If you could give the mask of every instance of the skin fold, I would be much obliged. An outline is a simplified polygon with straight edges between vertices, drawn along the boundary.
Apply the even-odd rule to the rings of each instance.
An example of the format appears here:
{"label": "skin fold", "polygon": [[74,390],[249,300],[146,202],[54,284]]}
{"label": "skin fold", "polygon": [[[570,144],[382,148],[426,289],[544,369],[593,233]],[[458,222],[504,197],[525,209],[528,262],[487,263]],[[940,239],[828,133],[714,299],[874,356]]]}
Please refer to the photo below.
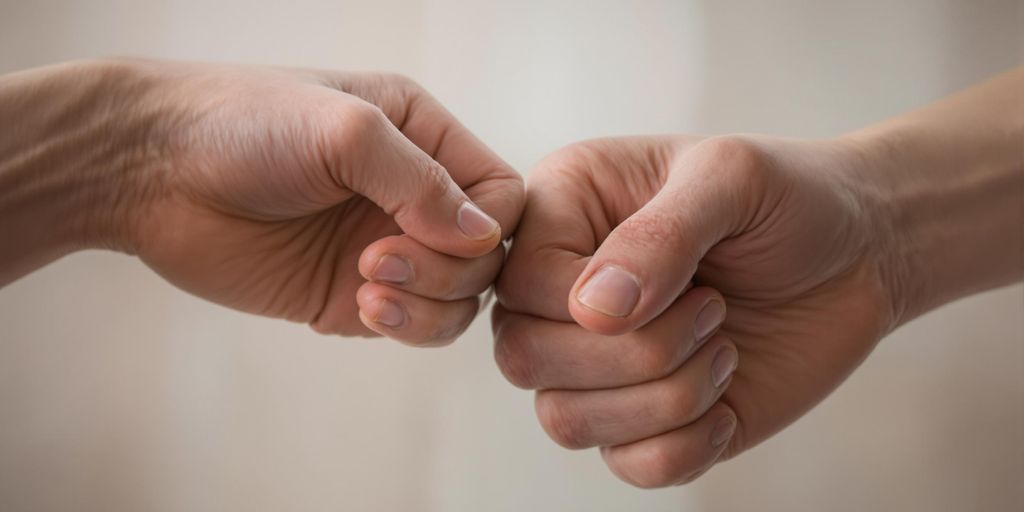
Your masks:
{"label": "skin fold", "polygon": [[[117,59],[75,62],[0,76],[0,117],[14,127],[0,134],[0,287],[78,249],[103,248],[133,254],[174,285],[194,295],[246,312],[307,323],[319,332],[349,336],[383,335],[416,346],[439,346],[455,340],[480,310],[481,297],[495,282],[498,302],[491,312],[498,368],[516,386],[535,390],[538,421],[557,443],[572,449],[598,447],[611,471],[640,488],[689,483],[717,463],[743,453],[796,420],[836,388],[890,331],[937,306],[1024,278],[1024,67],[927,107],[834,139],[804,140],[751,135],[716,136],[670,135],[601,139],[573,144],[547,157],[531,171],[527,190],[520,177],[414,81],[394,75]],[[503,241],[513,238],[507,259]]]}
{"label": "skin fold", "polygon": [[[0,285],[69,252],[85,247],[106,247],[134,254],[166,279],[188,292],[239,310],[306,323],[321,333],[365,336],[380,333],[415,345],[439,345],[452,341],[478,313],[479,296],[496,278],[505,251],[499,242],[515,228],[522,210],[523,192],[521,177],[470,133],[418,85],[401,76],[128,60],[78,62],[5,76],[0,83],[0,117],[27,120],[18,136],[0,141],[0,189],[10,191],[0,203],[1,233],[12,242],[0,250]],[[390,263],[385,281],[373,274],[387,255]]]}
{"label": "skin fold", "polygon": [[837,387],[860,364],[882,337],[919,314],[956,298],[1020,280],[1024,271],[1024,165],[1020,148],[1024,137],[1024,69],[1018,69],[929,107],[833,140],[799,140],[747,135],[710,137],[663,136],[603,139],[574,144],[546,158],[530,172],[525,213],[497,287],[499,302],[492,314],[497,365],[513,384],[536,391],[536,410],[542,426],[557,443],[572,449],[598,447],[613,473],[640,488],[689,483],[719,461],[736,456],[792,423]]}

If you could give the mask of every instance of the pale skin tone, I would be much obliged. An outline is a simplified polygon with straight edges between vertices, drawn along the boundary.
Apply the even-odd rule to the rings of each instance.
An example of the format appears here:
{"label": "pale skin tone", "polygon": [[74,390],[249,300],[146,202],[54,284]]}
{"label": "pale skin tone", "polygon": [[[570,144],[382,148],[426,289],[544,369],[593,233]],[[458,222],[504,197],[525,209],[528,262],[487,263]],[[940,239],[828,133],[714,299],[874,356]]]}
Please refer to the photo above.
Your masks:
{"label": "pale skin tone", "polygon": [[698,137],[674,136],[605,139],[575,144],[548,157],[530,173],[525,213],[498,285],[499,304],[493,311],[496,362],[513,384],[536,390],[536,410],[542,426],[556,442],[570,448],[597,447],[614,474],[639,487],[658,487],[691,482],[715,464],[747,450],[796,420],[839,385],[887,333],[918,315],[953,299],[1021,280],[1024,267],[1024,67],[928,107],[833,140],[794,140],[757,136]]}
{"label": "pale skin tone", "polygon": [[481,293],[491,286],[505,254],[500,241],[514,230],[522,210],[523,188],[520,176],[478,140],[421,87],[401,76],[144,61],[119,60],[74,63],[8,75],[0,79],[0,118],[17,121],[19,128],[0,139],[0,237],[0,286],[67,253],[83,248],[106,247],[134,254],[170,282],[193,294],[244,311],[307,323],[320,332],[353,336],[384,335],[418,346],[447,344],[466,328],[478,311]]}
{"label": "pale skin tone", "polygon": [[[575,144],[548,157],[532,171],[525,198],[521,179],[421,88],[402,76],[120,60],[79,62],[0,77],[0,118],[17,125],[0,139],[0,287],[79,248],[107,248],[135,254],[162,276],[188,292],[243,311],[304,322],[323,333],[386,336],[421,347],[445,344],[457,337],[477,313],[481,296],[497,278],[499,303],[493,313],[496,359],[503,373],[516,385],[537,390],[538,419],[555,441],[570,448],[598,447],[613,473],[636,486],[656,487],[685,483],[779,431],[833,391],[887,333],[918,315],[953,299],[1020,280],[1024,271],[1024,69],[1013,71],[927,108],[831,140],[796,140],[754,136],[666,136],[607,139]],[[516,232],[507,262],[500,242]]]}

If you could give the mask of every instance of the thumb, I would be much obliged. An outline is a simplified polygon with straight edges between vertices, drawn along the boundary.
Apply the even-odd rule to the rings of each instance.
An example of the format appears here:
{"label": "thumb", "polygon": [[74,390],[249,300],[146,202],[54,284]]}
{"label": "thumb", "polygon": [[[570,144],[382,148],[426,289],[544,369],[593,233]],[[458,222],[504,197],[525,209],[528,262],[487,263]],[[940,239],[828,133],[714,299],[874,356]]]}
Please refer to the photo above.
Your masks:
{"label": "thumb", "polygon": [[407,235],[430,248],[443,253],[460,257],[477,257],[488,253],[495,248],[502,238],[500,224],[472,201],[454,181],[446,169],[404,136],[376,106],[366,104],[357,106],[355,117],[349,124],[359,127],[354,139],[340,145],[344,154],[340,155],[331,170],[338,174],[343,186],[369,199],[389,214]]}
{"label": "thumb", "polygon": [[695,146],[677,165],[660,191],[647,203],[615,228],[601,244],[573,286],[569,298],[569,310],[574,320],[587,329],[607,335],[614,335],[632,331],[646,324],[664,311],[687,289],[701,259],[714,245],[734,231],[739,217],[736,190],[730,190],[730,180],[724,176],[729,173],[711,171],[706,158],[699,158],[700,151]]}

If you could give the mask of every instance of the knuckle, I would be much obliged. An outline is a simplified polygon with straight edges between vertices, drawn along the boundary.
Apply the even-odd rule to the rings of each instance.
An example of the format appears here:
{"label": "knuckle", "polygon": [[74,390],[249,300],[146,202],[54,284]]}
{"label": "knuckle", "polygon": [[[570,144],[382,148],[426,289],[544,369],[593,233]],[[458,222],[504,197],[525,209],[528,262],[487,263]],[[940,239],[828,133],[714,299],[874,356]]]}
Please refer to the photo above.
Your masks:
{"label": "knuckle", "polygon": [[553,155],[557,158],[572,161],[584,161],[592,159],[600,154],[599,145],[596,140],[586,140],[571,143],[557,150]]}
{"label": "knuckle", "polygon": [[691,386],[684,386],[676,385],[665,389],[662,399],[663,406],[675,417],[680,417],[688,421],[693,420],[695,416],[699,416],[700,393]]}
{"label": "knuckle", "polygon": [[509,325],[503,327],[499,332],[496,338],[495,349],[495,359],[500,371],[507,380],[516,387],[523,389],[531,389],[535,387],[535,368],[529,355],[529,341],[520,330]]}
{"label": "knuckle", "polygon": [[423,89],[416,81],[407,75],[401,73],[391,72],[383,72],[378,75],[381,81],[403,89],[419,91]]}
{"label": "knuckle", "polygon": [[670,450],[660,443],[653,443],[638,450],[629,460],[622,462],[617,472],[624,480],[633,485],[645,489],[653,489],[668,486],[676,483],[678,470],[677,462]]}
{"label": "knuckle", "polygon": [[748,180],[760,177],[769,166],[764,165],[766,158],[763,152],[752,142],[741,137],[731,136],[724,136],[708,139],[698,144],[699,155],[711,164],[708,168],[735,174],[739,178]]}
{"label": "knuckle", "polygon": [[366,132],[371,131],[379,127],[386,119],[382,110],[377,106],[371,103],[363,101],[353,101],[346,110],[345,117],[347,123],[354,130],[361,132]]}
{"label": "knuckle", "polygon": [[571,143],[557,150],[546,157],[539,167],[556,171],[583,171],[591,169],[595,163],[606,160],[606,150],[600,140],[589,140]]}
{"label": "knuckle", "polygon": [[644,340],[632,350],[632,362],[638,377],[644,381],[656,380],[664,377],[676,370],[678,349],[674,343],[668,343],[663,341]]}
{"label": "knuckle", "polygon": [[536,408],[539,421],[546,432],[557,444],[568,449],[581,449],[590,447],[588,426],[583,416],[570,402],[557,392],[542,392],[537,393]]}
{"label": "knuckle", "polygon": [[416,105],[420,101],[430,97],[428,91],[416,81],[410,77],[401,73],[387,72],[377,74],[377,79],[380,91],[391,96],[395,104],[404,105],[407,117],[409,109]]}
{"label": "knuckle", "polygon": [[368,102],[360,100],[349,100],[340,115],[335,111],[324,113],[327,117],[321,125],[327,127],[326,140],[327,147],[334,148],[336,154],[348,156],[367,148],[374,139],[379,136],[378,131],[386,119],[380,108]]}

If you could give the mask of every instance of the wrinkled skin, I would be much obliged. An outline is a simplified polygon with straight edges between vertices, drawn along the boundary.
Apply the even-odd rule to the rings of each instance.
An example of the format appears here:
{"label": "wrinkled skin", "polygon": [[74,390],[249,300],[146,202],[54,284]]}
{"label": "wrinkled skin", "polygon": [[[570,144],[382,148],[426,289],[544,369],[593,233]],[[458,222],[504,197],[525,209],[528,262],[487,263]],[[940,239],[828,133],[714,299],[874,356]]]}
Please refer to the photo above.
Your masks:
{"label": "wrinkled skin", "polygon": [[[121,206],[133,220],[125,229],[128,249],[172,283],[194,294],[242,311],[308,323],[319,332],[346,335],[386,335],[412,344],[437,345],[452,341],[477,314],[479,298],[497,276],[504,253],[499,240],[514,230],[522,209],[523,193],[520,176],[482,144],[419,86],[400,76],[129,61],[114,70],[130,98],[125,117],[147,128],[138,136]],[[465,237],[456,226],[457,208],[466,197],[499,222],[501,228],[478,240]],[[395,254],[412,264],[412,277],[403,283],[378,283],[370,274],[382,254]],[[383,299],[398,305],[407,317],[399,327],[374,322]]]}
{"label": "wrinkled skin", "polygon": [[[573,449],[597,446],[614,474],[642,488],[687,483],[718,462],[752,447],[797,419],[836,387],[860,363],[894,322],[893,301],[888,291],[884,226],[873,221],[869,195],[851,186],[849,178],[866,157],[861,147],[841,141],[803,141],[747,137],[704,138],[679,136],[595,140],[570,146],[545,159],[529,174],[526,210],[498,286],[499,304],[493,313],[498,366],[515,385],[538,390],[536,405],[541,423],[556,442]],[[633,312],[624,316],[607,315],[580,302],[581,285],[608,263],[631,274],[643,290]],[[702,338],[694,329],[698,313],[708,301],[726,304],[725,323]],[[725,381],[715,387],[712,365],[723,355]]]}

